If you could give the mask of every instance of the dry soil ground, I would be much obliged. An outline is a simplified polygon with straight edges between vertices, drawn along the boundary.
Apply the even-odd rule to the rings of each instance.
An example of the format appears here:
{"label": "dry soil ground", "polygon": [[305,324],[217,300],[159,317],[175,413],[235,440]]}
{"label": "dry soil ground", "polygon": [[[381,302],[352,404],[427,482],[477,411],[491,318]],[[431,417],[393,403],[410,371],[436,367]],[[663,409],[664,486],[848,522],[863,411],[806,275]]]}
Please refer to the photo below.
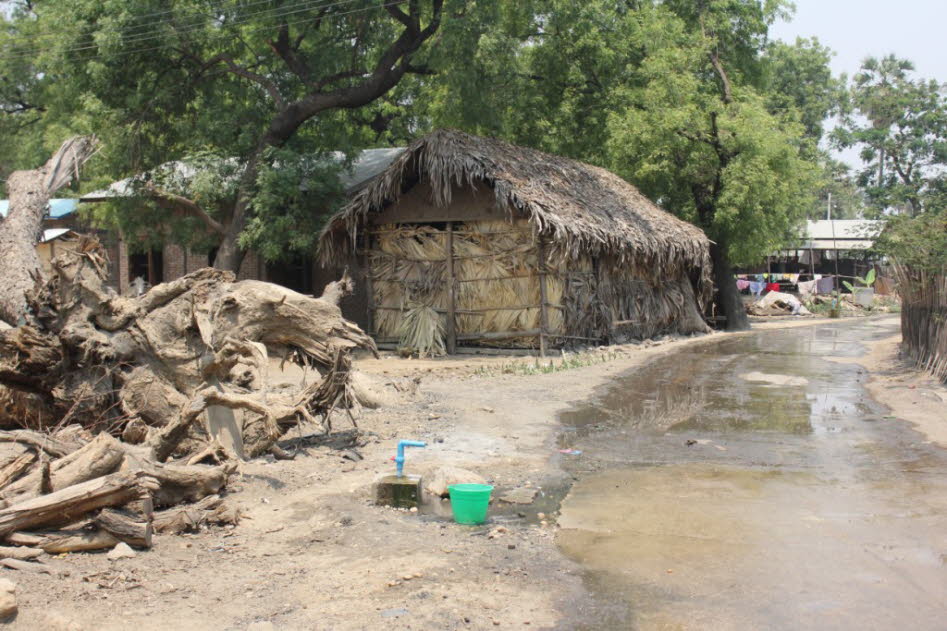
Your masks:
{"label": "dry soil ground", "polygon": [[[552,628],[586,598],[579,567],[564,557],[555,546],[555,502],[544,508],[570,481],[556,447],[557,413],[616,375],[684,345],[713,343],[722,333],[707,336],[617,347],[579,358],[586,366],[549,374],[521,375],[508,358],[466,358],[431,361],[388,359],[359,361],[360,369],[383,380],[420,376],[418,394],[393,396],[388,406],[364,412],[359,421],[363,442],[354,451],[314,445],[303,449],[292,462],[261,459],[243,464],[230,489],[230,499],[242,508],[246,518],[236,528],[207,530],[193,535],[156,537],[155,547],[130,559],[109,562],[103,554],[74,554],[48,560],[52,574],[26,574],[6,569],[3,574],[17,582],[20,612],[10,629],[162,630],[223,629],[447,629]],[[471,468],[502,489],[526,486],[540,489],[535,505],[528,507],[495,505],[495,522],[484,527],[462,527],[438,516],[377,507],[372,504],[371,483],[378,475],[393,471],[392,455],[399,438],[426,440],[429,447],[409,451],[407,471],[421,473],[445,463]],[[914,404],[899,395],[886,402],[897,415],[928,425],[932,435],[943,431],[946,391],[894,363],[895,344],[876,344],[877,363],[865,365],[878,371],[877,396],[902,386],[924,400]],[[805,326],[816,319],[770,322],[757,327]],[[346,430],[346,420],[339,418],[335,428]],[[526,367],[534,360],[518,359]]]}

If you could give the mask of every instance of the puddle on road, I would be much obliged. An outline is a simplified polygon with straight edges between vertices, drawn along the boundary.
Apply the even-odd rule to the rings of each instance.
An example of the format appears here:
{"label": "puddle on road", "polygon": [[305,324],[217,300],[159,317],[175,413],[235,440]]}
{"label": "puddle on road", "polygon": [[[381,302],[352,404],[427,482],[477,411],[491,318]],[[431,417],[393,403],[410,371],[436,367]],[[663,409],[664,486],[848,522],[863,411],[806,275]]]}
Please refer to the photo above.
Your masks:
{"label": "puddle on road", "polygon": [[894,326],[850,324],[759,333],[668,356],[607,388],[597,400],[564,414],[563,444],[584,451],[573,467],[580,477],[563,503],[557,541],[564,552],[587,568],[586,581],[598,604],[590,611],[574,612],[564,625],[581,629],[828,629],[883,628],[941,629],[947,610],[947,457],[906,426],[883,420],[886,412],[865,395],[862,369],[825,362],[821,356],[858,355],[861,340],[889,336]]}
{"label": "puddle on road", "polygon": [[[567,428],[562,440],[564,445],[598,430],[619,426],[647,433],[662,433],[668,431],[774,431],[795,434],[806,434],[832,424],[832,417],[867,412],[867,394],[857,385],[858,379],[835,383],[839,367],[820,359],[825,355],[856,356],[862,349],[854,337],[844,337],[841,331],[819,329],[801,329],[757,334],[736,338],[662,357],[629,379],[621,379],[594,403],[563,413],[560,418]],[[859,369],[850,366],[849,371],[858,374]]]}

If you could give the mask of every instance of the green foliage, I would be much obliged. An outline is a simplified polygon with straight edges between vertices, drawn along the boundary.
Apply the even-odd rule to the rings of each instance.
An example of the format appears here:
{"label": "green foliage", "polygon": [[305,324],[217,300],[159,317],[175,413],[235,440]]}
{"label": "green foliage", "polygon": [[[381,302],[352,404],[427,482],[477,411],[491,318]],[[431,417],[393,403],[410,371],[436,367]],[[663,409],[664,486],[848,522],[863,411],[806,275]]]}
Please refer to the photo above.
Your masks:
{"label": "green foliage", "polygon": [[[831,167],[817,149],[824,117],[836,109],[839,83],[828,70],[829,51],[814,39],[785,44],[768,42],[770,24],[787,14],[789,3],[782,0],[599,0],[447,1],[438,38],[414,53],[410,63],[416,68],[381,98],[357,108],[339,108],[313,118],[278,143],[267,140],[280,111],[274,92],[286,103],[306,98],[313,84],[273,52],[283,22],[312,78],[329,78],[325,92],[359,81],[345,72],[371,66],[402,26],[370,0],[353,0],[343,6],[226,0],[52,0],[37,4],[29,20],[13,19],[21,35],[40,28],[56,35],[17,40],[18,51],[33,64],[25,76],[43,77],[44,129],[99,132],[106,144],[90,188],[176,160],[203,161],[203,173],[182,187],[160,184],[198,203],[210,218],[225,225],[242,199],[251,209],[239,242],[271,259],[309,249],[326,215],[340,202],[336,164],[325,158],[336,149],[351,157],[359,147],[404,143],[434,126],[455,126],[604,166],[624,176],[673,213],[701,225],[735,262],[752,262],[784,244],[798,222],[815,207],[814,193],[835,185]],[[95,221],[155,240],[175,239],[204,249],[216,239],[198,218],[154,204],[118,202],[94,209]],[[245,164],[260,165],[251,182],[239,178]],[[260,152],[261,142],[277,149]]]}
{"label": "green foliage", "polygon": [[[774,115],[759,87],[733,80],[758,74],[758,59],[747,55],[758,34],[748,30],[732,56],[722,56],[718,61],[725,66],[732,94],[728,99],[721,75],[713,67],[712,57],[726,41],[733,43],[734,33],[711,37],[689,30],[678,18],[657,10],[652,25],[665,36],[655,37],[639,69],[640,85],[622,89],[624,104],[610,115],[607,147],[610,166],[670,210],[702,227],[714,241],[726,245],[730,260],[739,263],[755,263],[760,257],[782,246],[808,207],[818,171],[803,151],[805,131],[792,114],[784,118]],[[756,28],[764,28],[760,18],[748,22]]]}
{"label": "green foliage", "polygon": [[[0,68],[16,85],[0,86],[0,106],[16,102],[17,89],[26,92],[39,106],[16,119],[34,121],[31,129],[20,134],[9,132],[13,118],[0,115],[0,146],[23,144],[0,169],[34,164],[67,134],[95,132],[103,141],[103,150],[83,175],[92,178],[86,189],[100,188],[113,181],[146,172],[155,174],[163,164],[179,161],[201,166],[188,183],[161,183],[177,194],[186,196],[226,229],[210,235],[205,222],[165,203],[137,199],[110,203],[88,211],[98,226],[115,228],[151,244],[171,239],[206,250],[220,242],[229,225],[246,226],[239,243],[260,248],[269,260],[310,249],[324,215],[338,203],[338,163],[322,159],[334,150],[350,155],[356,149],[399,134],[388,130],[387,117],[397,102],[365,103],[357,100],[341,101],[314,114],[299,114],[306,103],[360,87],[407,27],[408,12],[417,9],[421,27],[431,24],[436,0],[394,4],[368,0],[339,2],[211,0],[51,0],[25,4],[8,16],[0,33]],[[394,59],[384,70],[410,65],[424,71],[427,51],[422,46]],[[451,16],[461,12],[465,0],[448,0]],[[381,94],[399,81],[395,76],[379,83]]]}
{"label": "green foliage", "polygon": [[845,79],[833,77],[829,65],[833,52],[814,38],[797,38],[793,44],[776,41],[768,44],[763,60],[765,93],[768,109],[778,116],[794,118],[803,125],[807,137],[817,142],[823,137],[825,119],[837,112],[844,99]]}
{"label": "green foliage", "polygon": [[932,182],[942,177],[943,168],[947,165],[947,102],[941,86],[935,81],[918,79],[911,76],[914,68],[911,62],[890,55],[881,59],[868,58],[853,79],[844,124],[835,131],[834,140],[839,147],[859,147],[864,167],[858,175],[858,182],[864,189],[877,215],[892,209],[916,215],[923,212],[933,186]]}
{"label": "green foliage", "polygon": [[[517,10],[482,9],[447,54],[438,57],[440,79],[429,87],[434,96],[425,105],[432,124],[456,126],[604,166],[629,180],[667,209],[703,227],[713,239],[725,244],[734,261],[753,262],[783,244],[814,203],[813,194],[819,186],[821,155],[815,150],[824,116],[836,107],[839,83],[828,70],[829,51],[812,39],[789,45],[767,45],[768,26],[786,11],[787,3],[746,0],[635,2],[552,0],[541,3],[516,3]],[[732,85],[732,102],[726,102],[721,79],[711,60],[714,53]]]}
{"label": "green foliage", "polygon": [[241,247],[257,250],[268,262],[286,258],[288,252],[313,252],[326,219],[344,202],[344,189],[339,180],[339,171],[343,164],[339,156],[333,155],[300,156],[294,152],[272,148],[267,154],[267,165],[258,173],[256,191],[252,204],[254,212],[240,239]]}
{"label": "green foliage", "polygon": [[[856,282],[858,282],[860,287],[872,287],[876,278],[876,273],[874,267],[868,271],[865,277],[855,277]],[[848,281],[844,280],[842,282],[849,291],[850,292],[854,292],[857,287]]]}
{"label": "green foliage", "polygon": [[886,228],[875,244],[875,248],[880,252],[913,269],[938,272],[947,267],[947,212],[941,211],[928,211],[916,217],[902,216],[893,216],[889,218]]}

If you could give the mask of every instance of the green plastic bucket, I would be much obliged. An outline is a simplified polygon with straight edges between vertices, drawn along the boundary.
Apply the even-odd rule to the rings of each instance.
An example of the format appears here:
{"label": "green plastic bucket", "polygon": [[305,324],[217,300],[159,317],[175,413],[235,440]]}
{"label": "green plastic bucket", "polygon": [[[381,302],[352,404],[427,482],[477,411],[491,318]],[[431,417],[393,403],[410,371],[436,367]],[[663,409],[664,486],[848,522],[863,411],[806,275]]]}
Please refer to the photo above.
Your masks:
{"label": "green plastic bucket", "polygon": [[480,484],[458,484],[448,486],[454,518],[457,524],[474,525],[481,524],[485,521],[491,494],[494,487],[490,485]]}

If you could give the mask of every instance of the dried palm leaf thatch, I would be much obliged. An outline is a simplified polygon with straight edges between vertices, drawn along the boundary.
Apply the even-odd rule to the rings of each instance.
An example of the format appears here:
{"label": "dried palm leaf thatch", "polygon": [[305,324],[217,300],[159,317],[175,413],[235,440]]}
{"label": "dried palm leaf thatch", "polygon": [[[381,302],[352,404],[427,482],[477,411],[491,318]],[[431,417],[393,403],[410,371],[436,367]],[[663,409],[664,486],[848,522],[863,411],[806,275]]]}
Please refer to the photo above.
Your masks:
{"label": "dried palm leaf thatch", "polygon": [[699,332],[706,332],[708,328],[697,308],[697,303],[692,285],[687,278],[669,279],[659,284],[654,284],[633,276],[603,275],[598,289],[610,307],[610,317],[620,324],[615,332],[617,339],[644,339],[667,333],[689,334]]}
{"label": "dried palm leaf thatch", "polygon": [[563,261],[576,260],[582,255],[610,258],[613,271],[634,269],[638,278],[655,282],[695,275],[700,299],[707,300],[712,290],[709,240],[699,229],[663,211],[624,180],[604,169],[497,140],[442,128],[414,142],[390,166],[355,195],[349,204],[329,221],[320,238],[320,255],[327,263],[351,253],[368,214],[380,212],[387,204],[398,201],[403,192],[403,183],[411,177],[429,181],[436,206],[448,207],[455,187],[478,187],[486,184],[493,190],[497,207],[508,210],[511,219],[522,217],[550,243],[551,254]]}
{"label": "dried palm leaf thatch", "polygon": [[446,238],[443,232],[427,226],[398,226],[390,224],[380,227],[370,240],[369,261],[373,281],[372,288],[375,307],[374,321],[376,333],[383,338],[401,338],[403,329],[403,316],[412,304],[425,305],[433,309],[446,309],[448,299],[446,289]]}
{"label": "dried palm leaf thatch", "polygon": [[446,355],[445,334],[445,327],[441,316],[432,307],[422,304],[414,303],[404,312],[401,322],[399,346],[417,353],[421,357]]}
{"label": "dried palm leaf thatch", "polygon": [[[540,293],[537,272],[537,257],[531,227],[524,219],[516,222],[500,221],[480,221],[460,224],[454,234],[455,275],[458,280],[457,309],[457,334],[493,333],[532,330],[539,327]],[[535,346],[535,338],[516,338],[497,340],[484,340],[478,343],[503,346]]]}

